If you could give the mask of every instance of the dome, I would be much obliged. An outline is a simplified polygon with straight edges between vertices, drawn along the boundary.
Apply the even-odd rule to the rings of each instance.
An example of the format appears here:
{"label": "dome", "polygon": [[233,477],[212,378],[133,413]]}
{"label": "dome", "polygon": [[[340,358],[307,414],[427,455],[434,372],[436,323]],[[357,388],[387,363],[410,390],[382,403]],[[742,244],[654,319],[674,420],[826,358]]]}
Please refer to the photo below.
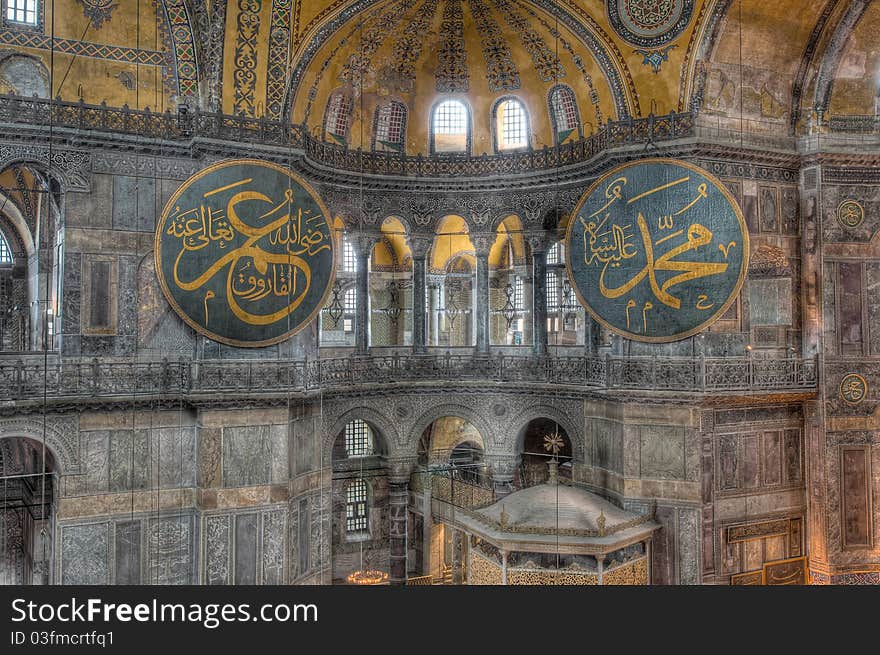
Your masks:
{"label": "dome", "polygon": [[649,519],[618,507],[597,495],[580,488],[563,484],[546,483],[520,490],[489,506],[476,512],[492,522],[500,525],[503,531],[545,533],[551,533],[559,528],[560,532],[582,532],[596,535],[611,534]]}
{"label": "dome", "polygon": [[307,72],[292,79],[292,122],[306,125],[313,136],[348,148],[430,155],[445,151],[432,137],[436,110],[445,102],[461,103],[465,111],[462,153],[474,155],[504,151],[498,132],[504,119],[499,109],[506,100],[518,101],[525,115],[523,139],[513,145],[518,149],[542,148],[591,134],[599,123],[631,114],[618,71],[611,63],[614,48],[599,29],[591,31],[575,20],[566,25],[540,8],[541,3],[500,0],[383,0],[337,24],[313,55]]}

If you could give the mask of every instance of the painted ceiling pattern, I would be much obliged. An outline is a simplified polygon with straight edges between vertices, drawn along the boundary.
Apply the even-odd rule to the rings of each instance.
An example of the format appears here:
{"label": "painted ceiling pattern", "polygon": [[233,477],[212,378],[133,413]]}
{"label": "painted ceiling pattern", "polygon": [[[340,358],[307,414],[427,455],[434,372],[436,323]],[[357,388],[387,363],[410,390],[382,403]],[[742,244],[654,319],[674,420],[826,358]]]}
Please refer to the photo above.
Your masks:
{"label": "painted ceiling pattern", "polygon": [[[384,93],[397,94],[410,110],[410,125],[423,124],[438,94],[465,94],[479,110],[502,94],[531,95],[529,112],[544,111],[531,125],[538,131],[548,129],[546,93],[558,81],[575,90],[581,117],[595,127],[607,120],[694,109],[723,116],[743,110],[754,123],[779,124],[794,134],[816,115],[815,108],[839,115],[872,115],[880,55],[870,47],[874,26],[880,24],[880,4],[864,0],[777,0],[523,0],[146,0],[140,4],[105,0],[54,0],[56,33],[50,35],[46,21],[26,29],[4,24],[0,30],[0,57],[11,51],[32,55],[63,72],[62,98],[76,100],[80,91],[86,102],[173,111],[178,105],[319,126],[330,91],[341,86],[359,90],[373,98]],[[546,134],[538,134],[534,146],[548,141]]]}

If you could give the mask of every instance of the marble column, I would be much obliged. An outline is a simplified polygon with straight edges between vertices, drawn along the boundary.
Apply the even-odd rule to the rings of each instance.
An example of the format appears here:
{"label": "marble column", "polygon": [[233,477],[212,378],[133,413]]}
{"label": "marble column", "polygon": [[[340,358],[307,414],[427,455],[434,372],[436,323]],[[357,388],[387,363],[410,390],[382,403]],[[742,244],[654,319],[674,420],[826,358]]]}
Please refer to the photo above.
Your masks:
{"label": "marble column", "polygon": [[439,345],[440,316],[441,308],[441,297],[443,286],[443,277],[436,275],[428,275],[428,287],[429,293],[428,297],[429,313],[428,317],[430,328],[428,332],[427,341],[431,346],[435,346]]}
{"label": "marble column", "polygon": [[409,484],[410,477],[413,467],[413,462],[407,460],[389,461],[389,519],[390,572],[389,580],[391,585],[405,585],[407,576],[407,536]]}
{"label": "marble column", "polygon": [[472,234],[472,242],[475,248],[476,264],[476,271],[474,305],[476,319],[475,323],[476,345],[476,353],[489,353],[490,330],[489,283],[489,254],[495,234]]}
{"label": "marble column", "polygon": [[545,232],[527,235],[532,253],[533,273],[533,352],[537,355],[546,355],[548,343],[547,320],[547,306],[546,283],[548,238]]}
{"label": "marble column", "polygon": [[601,344],[601,325],[587,312],[585,312],[585,354],[589,356],[598,354],[598,351]]}
{"label": "marble column", "polygon": [[370,311],[369,284],[369,267],[372,250],[379,236],[371,233],[355,233],[350,240],[355,250],[356,262],[356,300],[355,323],[355,352],[360,355],[366,355],[369,351],[369,333]]}
{"label": "marble column", "polygon": [[413,289],[412,295],[413,299],[413,323],[412,346],[414,354],[422,354],[426,352],[426,311],[427,257],[432,242],[431,238],[411,237],[410,242],[413,259],[413,273],[412,277]]}

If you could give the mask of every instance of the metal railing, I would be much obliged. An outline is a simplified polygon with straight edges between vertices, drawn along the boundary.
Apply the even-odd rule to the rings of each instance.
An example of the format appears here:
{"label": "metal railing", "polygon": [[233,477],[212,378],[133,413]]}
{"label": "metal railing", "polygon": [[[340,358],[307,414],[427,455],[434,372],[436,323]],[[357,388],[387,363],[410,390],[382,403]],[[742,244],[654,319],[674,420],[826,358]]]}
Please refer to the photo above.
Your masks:
{"label": "metal railing", "polygon": [[42,359],[0,360],[0,398],[11,400],[39,399],[45,394],[49,397],[107,397],[174,394],[192,395],[222,393],[269,394],[406,382],[478,382],[556,384],[587,388],[690,392],[744,392],[815,389],[817,381],[817,359],[757,357],[691,358],[584,356],[448,354],[358,356],[298,361],[281,360],[117,361],[105,359],[58,359],[45,366]]}
{"label": "metal railing", "polygon": [[334,169],[376,175],[390,175],[406,177],[479,177],[541,171],[586,162],[607,149],[633,144],[645,144],[691,136],[695,133],[692,113],[678,113],[610,121],[590,136],[558,146],[504,154],[422,156],[399,153],[364,151],[321,140],[309,134],[307,126],[266,119],[196,111],[172,113],[168,109],[163,113],[93,104],[0,94],[0,122],[41,126],[51,124],[55,127],[112,134],[119,134],[187,143],[196,138],[236,143],[278,146],[300,150],[308,161]]}

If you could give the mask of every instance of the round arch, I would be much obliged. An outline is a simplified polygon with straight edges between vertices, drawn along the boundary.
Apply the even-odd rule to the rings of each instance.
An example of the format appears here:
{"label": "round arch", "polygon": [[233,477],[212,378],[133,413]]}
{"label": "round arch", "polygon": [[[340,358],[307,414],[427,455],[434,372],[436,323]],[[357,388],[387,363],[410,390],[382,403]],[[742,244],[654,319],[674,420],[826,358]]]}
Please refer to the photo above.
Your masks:
{"label": "round arch", "polygon": [[387,456],[395,456],[407,453],[400,453],[398,432],[393,422],[383,414],[371,408],[362,406],[350,409],[337,418],[331,425],[330,430],[325,432],[323,444],[323,462],[332,464],[332,456],[333,446],[337,438],[343,431],[348,423],[356,419],[360,419],[366,422],[374,432],[374,438],[380,439],[383,446],[383,454]]}

